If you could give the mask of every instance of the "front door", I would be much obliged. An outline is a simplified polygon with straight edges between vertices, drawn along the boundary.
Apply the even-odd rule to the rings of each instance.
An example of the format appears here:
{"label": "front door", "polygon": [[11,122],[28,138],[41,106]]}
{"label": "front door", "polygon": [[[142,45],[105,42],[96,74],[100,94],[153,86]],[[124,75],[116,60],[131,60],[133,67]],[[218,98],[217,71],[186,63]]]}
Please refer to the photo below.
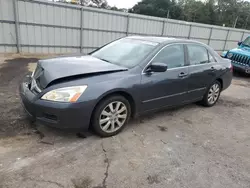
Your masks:
{"label": "front door", "polygon": [[159,63],[166,63],[168,67],[167,72],[155,72],[147,73],[144,71],[142,75],[141,88],[141,109],[139,109],[141,112],[155,109],[166,106],[171,106],[180,104],[186,101],[186,93],[188,89],[187,85],[188,76],[189,76],[187,67],[185,61],[184,45],[180,44],[172,44],[163,48],[156,56],[151,62],[152,63],[156,62]]}

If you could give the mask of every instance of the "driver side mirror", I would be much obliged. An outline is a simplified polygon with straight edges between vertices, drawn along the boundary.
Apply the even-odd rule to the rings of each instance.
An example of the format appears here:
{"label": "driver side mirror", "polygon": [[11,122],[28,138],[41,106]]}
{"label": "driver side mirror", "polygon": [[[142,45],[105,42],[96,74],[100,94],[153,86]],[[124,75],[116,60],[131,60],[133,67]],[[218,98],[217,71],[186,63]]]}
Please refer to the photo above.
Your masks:
{"label": "driver side mirror", "polygon": [[238,43],[238,45],[239,47],[242,43],[240,40]]}
{"label": "driver side mirror", "polygon": [[167,65],[163,63],[155,62],[156,63],[152,63],[147,69],[146,72],[150,73],[151,72],[165,72],[167,69]]}

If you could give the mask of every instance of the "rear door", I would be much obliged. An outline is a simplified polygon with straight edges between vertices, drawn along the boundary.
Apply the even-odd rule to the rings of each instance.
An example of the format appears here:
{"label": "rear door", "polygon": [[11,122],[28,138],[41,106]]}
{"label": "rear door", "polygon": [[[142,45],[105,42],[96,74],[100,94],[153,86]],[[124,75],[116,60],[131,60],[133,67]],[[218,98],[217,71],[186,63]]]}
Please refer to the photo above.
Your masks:
{"label": "rear door", "polygon": [[[141,94],[141,99],[142,105],[140,111],[147,111],[152,109],[156,109],[165,106],[171,106],[180,104],[186,101],[186,96],[188,88],[187,80],[188,76],[188,67],[186,66],[186,62],[184,46],[183,44],[172,44],[167,46],[166,46],[152,59],[151,63],[155,62],[159,63],[163,63],[167,64],[168,68],[166,72],[155,72],[148,74],[144,72],[142,73],[141,90],[140,88]],[[145,69],[151,65],[149,64]]]}
{"label": "rear door", "polygon": [[215,59],[209,52],[205,47],[198,44],[186,44],[186,46],[188,57],[189,66],[188,67],[189,74],[188,89],[188,97],[190,100],[194,100],[203,97],[208,86],[213,82],[216,77],[216,73],[218,68],[218,64]]}

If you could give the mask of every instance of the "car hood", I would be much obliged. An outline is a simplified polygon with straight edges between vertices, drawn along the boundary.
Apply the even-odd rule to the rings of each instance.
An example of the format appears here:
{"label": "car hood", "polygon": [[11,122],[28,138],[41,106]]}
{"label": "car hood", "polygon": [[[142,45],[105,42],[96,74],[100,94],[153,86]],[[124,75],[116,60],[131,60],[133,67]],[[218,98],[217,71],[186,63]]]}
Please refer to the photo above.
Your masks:
{"label": "car hood", "polygon": [[230,50],[230,52],[242,55],[250,56],[250,48],[248,47],[240,47]]}
{"label": "car hood", "polygon": [[36,70],[34,74],[34,79],[36,79],[38,83],[38,85],[42,88],[46,88],[50,83],[55,81],[56,80],[67,78],[73,78],[76,76],[83,76],[96,74],[100,74],[110,72],[123,71],[128,70],[127,68],[112,64],[101,60],[91,56],[80,56],[76,57],[65,57],[42,60],[39,60],[38,63]]}

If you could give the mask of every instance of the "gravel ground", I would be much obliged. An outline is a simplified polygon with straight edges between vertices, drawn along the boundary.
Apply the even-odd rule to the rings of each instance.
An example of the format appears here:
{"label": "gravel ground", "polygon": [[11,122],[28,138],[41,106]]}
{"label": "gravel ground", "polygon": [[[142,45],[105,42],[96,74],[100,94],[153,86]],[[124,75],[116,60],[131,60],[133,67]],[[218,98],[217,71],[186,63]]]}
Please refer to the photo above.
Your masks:
{"label": "gravel ground", "polygon": [[159,112],[132,120],[122,133],[114,137],[102,139],[89,132],[86,138],[85,135],[65,132],[48,128],[41,126],[37,128],[27,120],[23,109],[20,104],[18,93],[18,84],[25,73],[31,70],[37,59],[29,57],[0,57],[0,152],[0,187],[13,188],[112,188],[134,188],[138,187],[171,188],[183,187],[194,188],[250,188],[250,182],[250,83],[250,78],[239,76],[234,78],[232,86],[222,94],[216,106],[210,108],[206,108],[193,104],[178,108]]}

